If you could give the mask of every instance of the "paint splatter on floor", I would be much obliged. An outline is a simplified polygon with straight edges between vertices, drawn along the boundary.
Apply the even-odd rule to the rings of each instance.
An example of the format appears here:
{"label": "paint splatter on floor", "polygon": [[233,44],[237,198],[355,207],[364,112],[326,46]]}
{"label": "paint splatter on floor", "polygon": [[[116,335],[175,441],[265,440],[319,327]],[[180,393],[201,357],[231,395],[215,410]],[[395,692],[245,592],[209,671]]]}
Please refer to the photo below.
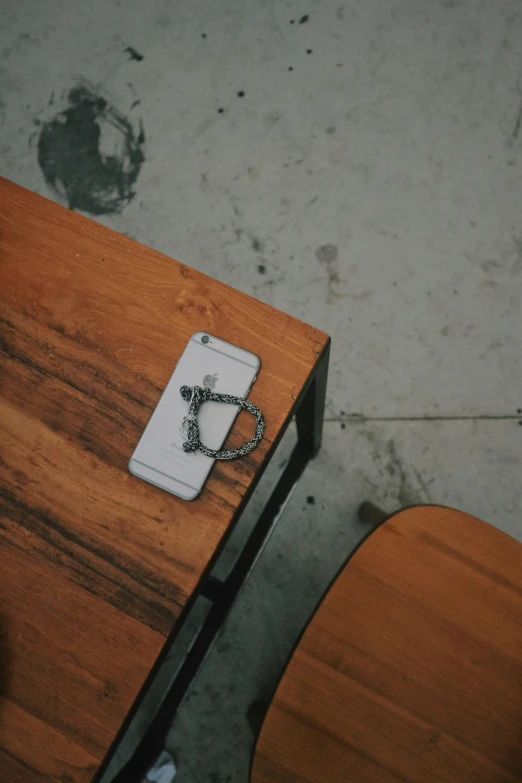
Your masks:
{"label": "paint splatter on floor", "polygon": [[91,86],[82,84],[71,89],[68,95],[68,106],[51,120],[42,124],[38,145],[38,161],[47,183],[66,200],[70,208],[84,211],[96,215],[119,213],[135,194],[133,188],[144,160],[143,148],[145,137],[141,120],[137,133],[126,117],[121,114]]}
{"label": "paint splatter on floor", "polygon": [[126,46],[125,51],[129,54],[129,58],[134,60],[138,62],[140,62],[144,59],[144,55],[138,52],[135,48],[131,46]]}

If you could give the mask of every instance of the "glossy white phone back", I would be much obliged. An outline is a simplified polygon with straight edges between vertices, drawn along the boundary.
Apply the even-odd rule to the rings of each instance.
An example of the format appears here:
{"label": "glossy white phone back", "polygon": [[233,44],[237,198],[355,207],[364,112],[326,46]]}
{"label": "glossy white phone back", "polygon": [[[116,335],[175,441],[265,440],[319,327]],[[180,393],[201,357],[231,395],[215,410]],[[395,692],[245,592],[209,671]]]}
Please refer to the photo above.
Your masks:
{"label": "glossy white phone back", "polygon": [[[180,396],[180,386],[212,386],[215,391],[241,397],[246,396],[257,374],[260,364],[258,356],[204,332],[197,332],[191,337],[157,406],[129,462],[129,469],[135,475],[184,499],[194,499],[200,492],[215,460],[200,453],[185,453],[182,448],[183,440],[179,430],[182,421],[188,410],[188,404]],[[201,441],[210,448],[217,449],[221,448],[238,412],[237,406],[215,402],[206,402],[199,408],[198,421]],[[203,336],[210,338],[207,344],[202,343]]]}

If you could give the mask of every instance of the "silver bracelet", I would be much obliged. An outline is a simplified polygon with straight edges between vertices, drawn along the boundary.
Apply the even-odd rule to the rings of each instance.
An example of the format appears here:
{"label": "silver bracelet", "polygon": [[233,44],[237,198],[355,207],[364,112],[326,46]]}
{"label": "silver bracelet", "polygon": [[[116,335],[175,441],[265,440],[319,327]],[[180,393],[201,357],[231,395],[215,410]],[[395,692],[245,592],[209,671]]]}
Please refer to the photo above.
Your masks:
{"label": "silver bracelet", "polygon": [[[209,457],[219,460],[231,460],[244,456],[253,450],[260,442],[264,434],[265,424],[263,415],[257,407],[247,399],[226,394],[221,394],[199,386],[182,386],[179,391],[183,399],[189,403],[188,414],[184,417],[180,427],[180,435],[184,438],[183,449],[187,454],[198,450]],[[207,401],[214,401],[237,405],[253,414],[256,419],[256,431],[251,440],[239,448],[231,450],[216,450],[206,447],[200,440],[197,416],[200,405]]]}

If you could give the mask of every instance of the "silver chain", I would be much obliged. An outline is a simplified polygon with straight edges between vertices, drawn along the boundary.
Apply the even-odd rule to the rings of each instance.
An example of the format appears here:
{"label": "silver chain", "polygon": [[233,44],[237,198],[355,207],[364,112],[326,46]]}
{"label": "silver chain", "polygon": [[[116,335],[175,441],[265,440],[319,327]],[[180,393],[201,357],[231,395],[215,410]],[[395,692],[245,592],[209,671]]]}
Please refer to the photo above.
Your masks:
{"label": "silver chain", "polygon": [[[183,399],[190,404],[188,413],[183,419],[180,429],[181,435],[184,439],[183,450],[188,453],[198,450],[209,457],[219,460],[231,460],[244,456],[254,449],[260,442],[264,434],[265,424],[263,415],[259,409],[247,399],[226,394],[214,392],[207,388],[196,386],[192,387],[182,386],[180,392]],[[200,440],[197,416],[200,405],[207,401],[213,401],[236,405],[251,412],[256,419],[256,431],[251,440],[240,447],[232,450],[216,450],[206,447]]]}

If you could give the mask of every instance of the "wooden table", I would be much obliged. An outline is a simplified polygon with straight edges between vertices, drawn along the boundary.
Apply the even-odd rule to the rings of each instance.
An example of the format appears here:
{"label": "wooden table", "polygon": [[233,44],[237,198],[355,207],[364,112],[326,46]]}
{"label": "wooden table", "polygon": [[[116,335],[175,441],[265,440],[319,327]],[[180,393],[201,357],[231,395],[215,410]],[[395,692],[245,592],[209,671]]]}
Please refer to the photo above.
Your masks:
{"label": "wooden table", "polygon": [[522,771],[522,544],[494,528],[461,512],[434,506],[413,508],[396,514],[371,534],[349,559],[311,620],[281,680],[259,736],[253,762],[251,783],[435,783],[521,783]]}
{"label": "wooden table", "polygon": [[[216,600],[215,628],[233,599],[234,593],[284,496],[280,482],[238,571],[223,586],[208,578],[209,571],[293,414],[297,412],[301,457],[294,451],[294,478],[320,445],[329,339],[325,334],[135,242],[5,180],[0,180],[0,733],[0,781],[80,783],[99,779],[111,751],[140,701],[149,676],[179,628],[197,593],[203,590]],[[201,328],[260,355],[262,367],[250,398],[266,412],[266,435],[260,447],[242,460],[216,465],[200,498],[186,503],[128,474],[127,462],[190,335]],[[252,420],[240,414],[228,442],[232,447],[250,438]],[[162,717],[164,730],[179,693],[167,703]],[[192,673],[202,656],[191,661]]]}

